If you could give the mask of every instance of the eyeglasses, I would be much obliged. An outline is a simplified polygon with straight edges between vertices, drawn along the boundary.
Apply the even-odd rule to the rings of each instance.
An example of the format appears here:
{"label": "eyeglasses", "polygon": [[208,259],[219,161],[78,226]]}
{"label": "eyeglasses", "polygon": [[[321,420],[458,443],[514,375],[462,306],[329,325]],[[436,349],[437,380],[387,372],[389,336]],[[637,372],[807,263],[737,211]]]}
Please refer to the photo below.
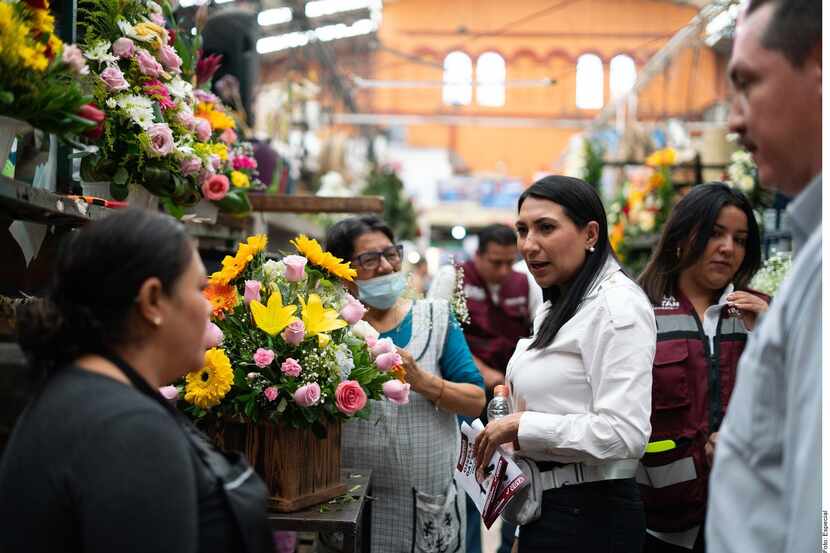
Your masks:
{"label": "eyeglasses", "polygon": [[393,245],[381,251],[368,252],[357,255],[353,259],[357,265],[367,270],[373,270],[378,268],[380,264],[380,259],[382,255],[392,266],[397,266],[401,263],[403,249],[403,245]]}

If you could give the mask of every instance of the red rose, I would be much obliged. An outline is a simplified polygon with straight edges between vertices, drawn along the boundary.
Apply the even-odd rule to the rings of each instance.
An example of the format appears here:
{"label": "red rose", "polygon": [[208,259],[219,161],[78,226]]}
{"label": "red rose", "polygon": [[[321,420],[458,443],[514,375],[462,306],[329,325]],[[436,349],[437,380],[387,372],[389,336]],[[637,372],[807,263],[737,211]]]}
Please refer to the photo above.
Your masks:
{"label": "red rose", "polygon": [[175,43],[177,35],[176,31],[172,29],[167,29],[168,35],[168,45],[172,47]]}
{"label": "red rose", "polygon": [[358,382],[353,380],[347,380],[340,383],[337,387],[335,392],[336,406],[339,411],[349,416],[351,416],[363,409],[367,402],[367,397],[364,391]]}
{"label": "red rose", "polygon": [[23,0],[25,4],[26,4],[33,9],[45,10],[49,10],[49,5],[48,0]]}
{"label": "red rose", "polygon": [[98,140],[102,135],[104,131],[104,125],[103,123],[106,117],[105,113],[99,109],[93,104],[86,104],[81,106],[77,115],[92,122],[96,123],[96,126],[88,129],[82,134],[92,140]]}

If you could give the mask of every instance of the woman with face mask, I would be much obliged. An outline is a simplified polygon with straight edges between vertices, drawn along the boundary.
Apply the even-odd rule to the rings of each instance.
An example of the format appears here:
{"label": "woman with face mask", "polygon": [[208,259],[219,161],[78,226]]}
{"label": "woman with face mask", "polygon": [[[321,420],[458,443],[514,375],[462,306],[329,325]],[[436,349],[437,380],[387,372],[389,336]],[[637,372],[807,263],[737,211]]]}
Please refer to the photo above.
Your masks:
{"label": "woman with face mask", "polygon": [[705,550],[703,532],[709,476],[719,428],[735,383],[737,364],[758,316],[766,311],[769,297],[746,288],[761,262],[760,234],[750,203],[743,194],[721,183],[710,183],[693,188],[673,209],[650,261],[639,280],[654,306],[658,332],[653,372],[652,435],[638,475],[647,515],[646,553],[701,552]]}
{"label": "woman with face mask", "polygon": [[444,300],[412,300],[401,297],[407,286],[406,277],[401,271],[402,249],[385,223],[375,216],[352,217],[337,223],[327,233],[326,248],[332,254],[351,263],[357,272],[357,279],[344,285],[368,308],[363,319],[380,333],[379,339],[390,338],[407,374],[403,392],[409,387],[409,400],[406,405],[384,400],[372,402],[370,420],[354,420],[343,426],[343,464],[348,467],[371,468],[373,472],[373,495],[376,499],[372,515],[371,550],[392,553],[464,551],[465,508],[462,493],[454,486],[453,471],[460,445],[456,415],[477,416],[485,405],[483,382],[459,326]]}

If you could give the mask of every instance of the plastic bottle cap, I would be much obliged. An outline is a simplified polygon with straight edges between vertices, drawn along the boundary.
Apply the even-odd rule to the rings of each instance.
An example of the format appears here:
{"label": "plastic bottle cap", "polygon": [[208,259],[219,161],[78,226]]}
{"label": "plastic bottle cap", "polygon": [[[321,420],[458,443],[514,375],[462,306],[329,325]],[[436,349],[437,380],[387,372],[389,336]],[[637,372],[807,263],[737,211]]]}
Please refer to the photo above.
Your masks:
{"label": "plastic bottle cap", "polygon": [[506,386],[502,385],[498,385],[494,387],[494,396],[498,396],[507,397],[508,395],[508,389]]}

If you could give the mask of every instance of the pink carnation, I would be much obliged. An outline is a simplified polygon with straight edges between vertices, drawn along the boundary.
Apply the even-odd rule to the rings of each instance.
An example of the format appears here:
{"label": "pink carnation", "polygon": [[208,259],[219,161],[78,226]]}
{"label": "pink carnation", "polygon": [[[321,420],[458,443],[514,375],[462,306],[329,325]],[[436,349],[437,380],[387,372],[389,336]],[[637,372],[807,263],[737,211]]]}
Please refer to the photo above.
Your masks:
{"label": "pink carnation", "polygon": [[287,255],[282,260],[285,265],[285,277],[288,282],[299,282],[304,276],[304,268],[307,262],[306,257],[295,255]]}
{"label": "pink carnation", "polygon": [[162,64],[169,70],[175,73],[179,73],[181,68],[182,60],[173,48],[167,45],[163,45],[159,51],[159,58]]}
{"label": "pink carnation", "polygon": [[298,361],[292,358],[288,358],[281,364],[281,372],[289,376],[296,377],[301,373],[302,368]]}
{"label": "pink carnation", "polygon": [[121,58],[131,58],[133,55],[135,50],[134,43],[130,38],[125,37],[121,37],[114,42],[112,46],[112,50],[115,55]]}
{"label": "pink carnation", "polygon": [[163,72],[163,68],[159,62],[147,51],[143,49],[139,49],[136,54],[136,60],[138,64],[140,72],[145,75],[152,77],[157,77]]}
{"label": "pink carnation", "polygon": [[255,159],[242,155],[240,155],[233,158],[233,167],[235,170],[248,169],[254,169],[257,167],[257,163]]}
{"label": "pink carnation", "polygon": [[298,319],[288,325],[281,335],[284,340],[288,343],[295,346],[301,343],[305,336],[305,329],[303,321]]}
{"label": "pink carnation", "polygon": [[293,396],[296,403],[302,407],[309,407],[314,405],[319,401],[321,392],[319,384],[313,382],[297,389]]}
{"label": "pink carnation", "polygon": [[154,79],[145,83],[143,87],[144,92],[159,102],[161,109],[164,110],[170,109],[175,107],[175,104],[170,97],[169,92],[166,86],[158,80]]}
{"label": "pink carnation", "polygon": [[202,185],[203,196],[209,200],[216,201],[222,200],[227,194],[230,187],[230,183],[227,177],[223,175],[212,175],[207,178]]}
{"label": "pink carnation", "polygon": [[278,396],[278,388],[272,386],[268,386],[263,392],[263,393],[269,402],[273,402]]}
{"label": "pink carnation", "polygon": [[351,416],[363,409],[367,402],[367,397],[364,391],[358,382],[353,380],[347,380],[340,383],[337,387],[335,393],[336,406],[339,411],[349,416]]}
{"label": "pink carnation", "polygon": [[159,157],[168,155],[173,151],[174,145],[174,141],[172,132],[169,126],[165,123],[157,123],[150,126],[147,131],[150,141],[150,149],[152,153]]}
{"label": "pink carnation", "polygon": [[109,66],[101,72],[100,76],[107,86],[110,91],[122,91],[128,89],[130,85],[126,80],[123,74],[117,66]]}
{"label": "pink carnation", "polygon": [[397,366],[402,365],[402,359],[397,352],[388,352],[380,355],[375,359],[375,363],[381,371],[386,372]]}
{"label": "pink carnation", "polygon": [[385,396],[393,403],[401,405],[407,404],[409,401],[410,383],[403,383],[396,379],[394,379],[384,383],[382,389]]}
{"label": "pink carnation", "polygon": [[264,368],[268,366],[274,361],[275,355],[273,351],[269,349],[262,348],[258,348],[254,354],[253,359],[258,368]]}

